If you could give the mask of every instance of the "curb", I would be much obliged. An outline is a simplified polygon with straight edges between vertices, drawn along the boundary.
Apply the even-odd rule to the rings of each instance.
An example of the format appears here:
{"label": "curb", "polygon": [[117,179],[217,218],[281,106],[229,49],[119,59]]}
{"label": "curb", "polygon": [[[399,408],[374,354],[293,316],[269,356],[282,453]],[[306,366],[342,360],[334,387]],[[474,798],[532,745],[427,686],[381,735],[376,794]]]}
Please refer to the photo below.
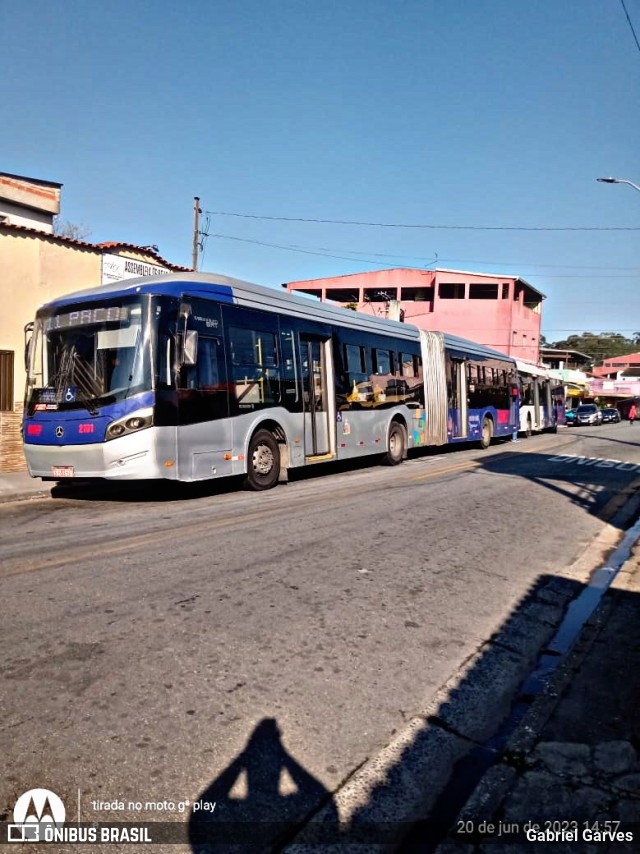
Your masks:
{"label": "curb", "polygon": [[[637,540],[630,552],[630,556],[620,568],[615,578],[595,610],[583,625],[570,651],[549,680],[542,693],[535,699],[506,743],[498,762],[486,772],[456,817],[456,822],[466,822],[475,827],[480,827],[482,822],[491,822],[503,809],[502,805],[519,778],[521,771],[527,764],[527,758],[535,749],[545,727],[563,700],[566,692],[602,633],[617,606],[615,593],[632,590],[632,581],[640,574],[640,545]],[[461,841],[453,841],[448,837],[435,850],[441,854],[477,850]]]}
{"label": "curb", "polygon": [[[604,630],[618,604],[615,597],[616,592],[632,590],[631,583],[635,578],[637,591],[637,578],[640,572],[640,546],[636,544],[629,558],[620,569],[613,583],[594,612],[584,625],[572,649],[552,677],[542,695],[536,699],[506,745],[499,763],[487,771],[456,818],[456,824],[467,822],[474,827],[480,827],[483,822],[492,823],[504,808],[504,802],[518,781],[523,769],[528,765],[528,757],[535,753],[543,729],[563,700],[566,692]],[[440,854],[458,854],[479,850],[474,846],[459,840],[453,841],[448,837],[435,849]],[[491,840],[484,840],[487,847]]]}
{"label": "curb", "polygon": [[13,492],[5,494],[0,492],[0,504],[6,504],[14,502],[19,502],[45,498],[51,498],[51,486],[47,490],[45,488],[22,492]]}

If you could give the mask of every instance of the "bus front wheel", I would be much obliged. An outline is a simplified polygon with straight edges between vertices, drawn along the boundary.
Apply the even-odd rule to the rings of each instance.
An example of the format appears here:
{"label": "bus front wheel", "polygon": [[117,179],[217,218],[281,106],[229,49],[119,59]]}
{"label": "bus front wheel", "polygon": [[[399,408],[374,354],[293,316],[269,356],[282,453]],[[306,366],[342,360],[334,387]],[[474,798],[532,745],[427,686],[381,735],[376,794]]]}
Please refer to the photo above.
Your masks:
{"label": "bus front wheel", "polygon": [[247,473],[244,486],[252,490],[258,491],[272,488],[278,482],[280,470],[280,454],[278,445],[273,435],[267,430],[263,429],[257,431],[252,438],[249,445],[247,463]]}
{"label": "bus front wheel", "polygon": [[493,433],[493,425],[491,419],[485,418],[482,423],[480,445],[481,449],[486,449],[490,446]]}
{"label": "bus front wheel", "polygon": [[394,421],[390,428],[388,438],[388,448],[384,460],[386,464],[393,466],[400,464],[404,458],[405,450],[405,434],[401,425]]}

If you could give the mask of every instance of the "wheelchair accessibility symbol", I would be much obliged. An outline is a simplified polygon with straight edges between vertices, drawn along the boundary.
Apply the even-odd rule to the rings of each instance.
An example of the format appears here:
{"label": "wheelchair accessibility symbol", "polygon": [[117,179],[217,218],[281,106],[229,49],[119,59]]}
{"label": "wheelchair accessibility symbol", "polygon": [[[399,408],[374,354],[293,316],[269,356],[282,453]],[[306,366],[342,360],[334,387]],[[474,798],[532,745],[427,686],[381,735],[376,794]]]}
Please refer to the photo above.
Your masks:
{"label": "wheelchair accessibility symbol", "polygon": [[72,387],[65,388],[64,398],[65,402],[69,403],[70,402],[75,402],[76,398],[76,389]]}

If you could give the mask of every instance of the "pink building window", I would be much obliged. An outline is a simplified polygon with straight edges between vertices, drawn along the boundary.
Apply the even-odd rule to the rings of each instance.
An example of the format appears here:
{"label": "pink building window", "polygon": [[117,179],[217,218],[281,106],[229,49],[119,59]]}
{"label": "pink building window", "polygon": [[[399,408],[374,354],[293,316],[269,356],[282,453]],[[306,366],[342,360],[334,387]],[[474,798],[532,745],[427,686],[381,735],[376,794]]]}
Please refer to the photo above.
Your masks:
{"label": "pink building window", "polygon": [[465,283],[452,283],[440,282],[438,288],[438,294],[440,299],[465,299]]}
{"label": "pink building window", "polygon": [[496,300],[498,299],[498,284],[488,283],[471,283],[469,297],[471,299]]}

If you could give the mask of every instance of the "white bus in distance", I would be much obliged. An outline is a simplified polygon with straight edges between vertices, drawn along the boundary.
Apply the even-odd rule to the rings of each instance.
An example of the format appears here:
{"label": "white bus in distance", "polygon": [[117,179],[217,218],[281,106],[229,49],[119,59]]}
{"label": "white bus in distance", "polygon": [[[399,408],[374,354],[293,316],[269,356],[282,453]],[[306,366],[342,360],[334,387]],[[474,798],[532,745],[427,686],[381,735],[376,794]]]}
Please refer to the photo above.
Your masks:
{"label": "white bus in distance", "polygon": [[564,424],[565,402],[564,387],[561,380],[552,377],[546,367],[518,359],[516,361],[519,384],[519,432],[528,437],[535,433],[545,431],[556,432],[558,424]]}

